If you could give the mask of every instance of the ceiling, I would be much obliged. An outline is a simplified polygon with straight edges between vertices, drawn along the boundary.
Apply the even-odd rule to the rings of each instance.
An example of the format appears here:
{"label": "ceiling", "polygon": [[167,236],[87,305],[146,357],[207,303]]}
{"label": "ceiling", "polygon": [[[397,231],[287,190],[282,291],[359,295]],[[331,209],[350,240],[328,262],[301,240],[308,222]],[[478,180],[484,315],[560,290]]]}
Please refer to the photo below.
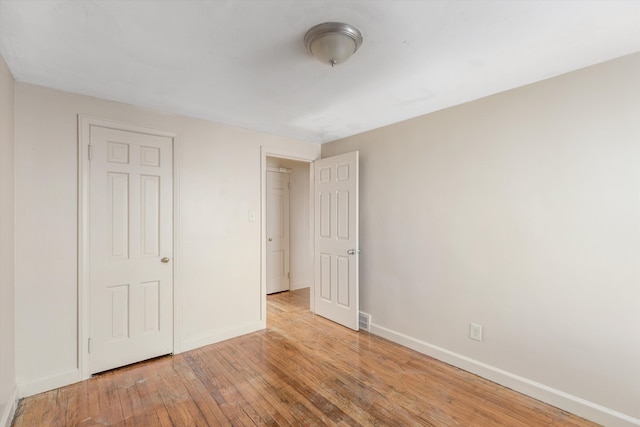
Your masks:
{"label": "ceiling", "polygon": [[[76,93],[85,94],[313,142],[327,142],[530,83],[640,50],[640,0],[533,0],[457,0],[391,1],[281,0],[0,0],[0,51],[17,80]],[[364,44],[349,61],[333,68],[314,59],[305,50],[302,37],[311,26],[327,21],[343,21],[358,27],[364,35]]]}

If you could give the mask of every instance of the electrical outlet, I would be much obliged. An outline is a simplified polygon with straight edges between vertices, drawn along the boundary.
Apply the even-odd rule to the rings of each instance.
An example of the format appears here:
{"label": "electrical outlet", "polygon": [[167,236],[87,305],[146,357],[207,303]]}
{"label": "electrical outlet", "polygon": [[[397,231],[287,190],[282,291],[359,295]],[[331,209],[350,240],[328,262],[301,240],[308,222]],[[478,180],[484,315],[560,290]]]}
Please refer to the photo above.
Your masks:
{"label": "electrical outlet", "polygon": [[471,323],[470,325],[469,332],[469,338],[480,342],[482,341],[482,326],[480,325]]}

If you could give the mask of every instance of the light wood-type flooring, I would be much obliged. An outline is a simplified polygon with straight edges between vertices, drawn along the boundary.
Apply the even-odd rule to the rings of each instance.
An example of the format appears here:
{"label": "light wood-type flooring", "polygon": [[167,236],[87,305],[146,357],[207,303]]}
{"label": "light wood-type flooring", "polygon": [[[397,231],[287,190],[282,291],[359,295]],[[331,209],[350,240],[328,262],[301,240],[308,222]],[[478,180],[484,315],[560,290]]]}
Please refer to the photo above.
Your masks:
{"label": "light wood-type flooring", "polygon": [[364,332],[354,332],[310,313],[308,289],[268,296],[268,329],[177,355],[164,357],[108,372],[79,383],[23,399],[19,404],[13,426],[320,426],[324,425],[367,426],[591,426],[595,424],[433,359]]}

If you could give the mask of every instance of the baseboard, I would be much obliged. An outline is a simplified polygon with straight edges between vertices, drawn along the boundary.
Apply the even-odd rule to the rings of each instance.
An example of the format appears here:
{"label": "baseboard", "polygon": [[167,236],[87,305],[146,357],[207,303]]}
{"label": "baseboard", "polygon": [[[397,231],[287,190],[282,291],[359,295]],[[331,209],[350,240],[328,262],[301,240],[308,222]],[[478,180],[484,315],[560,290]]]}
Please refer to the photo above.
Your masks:
{"label": "baseboard", "polygon": [[305,282],[303,283],[292,283],[290,286],[290,290],[297,290],[307,288],[311,287],[310,286],[310,284]]}
{"label": "baseboard", "polygon": [[236,337],[257,331],[262,330],[266,328],[266,321],[259,321],[237,328],[213,333],[203,336],[189,339],[182,341],[180,348],[182,352],[188,351]]}
{"label": "baseboard", "polygon": [[569,412],[608,427],[623,427],[640,426],[640,419],[627,415],[539,383],[442,348],[372,323],[370,327],[371,333],[472,373]]}
{"label": "baseboard", "polygon": [[84,379],[81,376],[80,370],[75,369],[66,372],[41,379],[35,381],[18,383],[18,397],[22,398],[37,394],[75,383]]}
{"label": "baseboard", "polygon": [[17,408],[18,398],[18,389],[16,385],[13,391],[9,400],[2,414],[0,414],[0,427],[10,427],[12,422],[15,415],[15,412]]}

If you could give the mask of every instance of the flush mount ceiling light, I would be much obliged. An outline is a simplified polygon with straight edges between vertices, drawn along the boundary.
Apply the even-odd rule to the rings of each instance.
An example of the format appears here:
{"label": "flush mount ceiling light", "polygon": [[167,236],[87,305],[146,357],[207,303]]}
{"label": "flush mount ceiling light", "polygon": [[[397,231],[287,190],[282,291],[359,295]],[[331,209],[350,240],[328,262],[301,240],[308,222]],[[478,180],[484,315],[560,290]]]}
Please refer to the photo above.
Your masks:
{"label": "flush mount ceiling light", "polygon": [[339,64],[347,60],[356,52],[363,42],[363,38],[361,32],[356,28],[348,24],[336,22],[327,22],[315,26],[308,30],[304,38],[304,42],[308,51],[319,60],[332,66]]}

